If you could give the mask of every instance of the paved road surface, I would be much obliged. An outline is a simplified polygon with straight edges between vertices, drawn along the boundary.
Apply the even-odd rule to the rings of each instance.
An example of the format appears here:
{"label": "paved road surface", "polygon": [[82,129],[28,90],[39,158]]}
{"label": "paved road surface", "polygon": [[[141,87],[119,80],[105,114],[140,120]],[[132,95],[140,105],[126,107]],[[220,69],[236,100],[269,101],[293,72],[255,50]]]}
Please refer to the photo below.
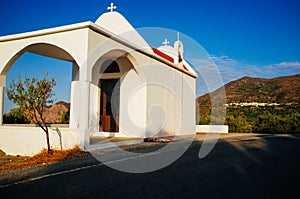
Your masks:
{"label": "paved road surface", "polygon": [[[202,159],[197,158],[202,142],[194,142],[180,159],[163,169],[154,172],[139,174],[132,174],[114,170],[98,162],[92,157],[87,157],[83,160],[76,160],[56,166],[49,166],[32,173],[22,182],[8,186],[0,186],[0,198],[7,198],[121,198],[243,198],[300,198],[300,136],[248,136],[244,137],[232,137],[219,140],[217,144],[209,155]],[[98,151],[114,164],[121,164],[128,160],[112,150],[105,151]],[[144,148],[132,149],[130,151],[146,152],[155,150],[163,144],[158,144]]]}

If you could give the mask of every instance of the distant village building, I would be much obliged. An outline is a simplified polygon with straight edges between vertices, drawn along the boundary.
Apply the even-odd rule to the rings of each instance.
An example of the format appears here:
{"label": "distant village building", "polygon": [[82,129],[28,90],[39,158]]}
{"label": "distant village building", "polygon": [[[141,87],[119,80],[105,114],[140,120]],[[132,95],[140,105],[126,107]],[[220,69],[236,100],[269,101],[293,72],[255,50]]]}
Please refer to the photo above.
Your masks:
{"label": "distant village building", "polygon": [[[84,148],[90,146],[90,137],[94,135],[130,137],[144,137],[162,135],[172,135],[195,134],[195,88],[197,75],[190,65],[186,62],[183,56],[183,44],[179,39],[172,46],[166,39],[162,46],[157,49],[149,45],[143,38],[121,14],[115,11],[116,7],[112,3],[108,11],[98,18],[95,23],[87,22],[31,32],[0,37],[0,126],[2,125],[3,103],[4,89],[7,85],[6,76],[11,67],[18,58],[27,51],[33,53],[72,62],[73,66],[70,99],[71,106],[70,123],[69,128],[61,129],[63,145],[66,149],[77,144]],[[23,143],[31,136],[32,129],[3,126],[0,129],[0,147],[8,150],[15,150],[10,148],[7,140],[18,139],[23,135]],[[52,145],[57,145],[57,131],[53,131],[52,140]],[[22,132],[29,133],[24,136]]]}
{"label": "distant village building", "polygon": [[234,103],[225,104],[225,107],[242,107],[246,106],[247,107],[249,106],[254,107],[258,107],[273,106],[278,106],[281,104],[275,103],[267,103],[251,102],[242,102],[238,103],[236,102],[232,102]]}

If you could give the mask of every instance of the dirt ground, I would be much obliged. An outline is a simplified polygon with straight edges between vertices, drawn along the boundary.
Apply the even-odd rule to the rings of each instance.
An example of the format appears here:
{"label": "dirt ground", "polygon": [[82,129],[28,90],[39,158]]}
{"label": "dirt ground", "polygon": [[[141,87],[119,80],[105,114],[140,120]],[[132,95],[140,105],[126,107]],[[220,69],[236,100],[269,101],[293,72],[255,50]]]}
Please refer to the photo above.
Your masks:
{"label": "dirt ground", "polygon": [[[79,155],[83,153],[88,153],[83,151],[82,151],[78,148],[76,146],[76,148],[69,150],[62,151],[58,150],[52,150],[52,155],[48,154],[46,150],[45,150],[38,154],[32,157],[24,156],[15,156],[7,155],[2,151],[0,149],[0,170],[19,168],[38,165],[45,165],[60,161],[65,160],[74,156]],[[93,144],[101,144],[111,141],[109,142],[114,142],[132,140],[137,139],[135,138],[112,138],[96,137],[92,139]]]}
{"label": "dirt ground", "polygon": [[85,153],[78,148],[76,146],[76,148],[69,150],[62,151],[54,150],[51,151],[51,154],[48,153],[47,150],[44,150],[40,153],[32,157],[24,156],[15,156],[7,155],[2,151],[0,149],[0,170],[10,169],[19,168],[38,165],[46,165],[54,162],[61,161],[69,157],[70,156],[78,154]]}

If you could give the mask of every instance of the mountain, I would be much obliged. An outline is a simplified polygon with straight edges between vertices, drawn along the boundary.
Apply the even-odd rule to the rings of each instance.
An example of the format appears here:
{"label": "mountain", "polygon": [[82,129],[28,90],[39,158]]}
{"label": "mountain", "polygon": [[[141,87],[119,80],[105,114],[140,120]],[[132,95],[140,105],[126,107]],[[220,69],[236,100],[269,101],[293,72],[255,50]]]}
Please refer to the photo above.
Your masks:
{"label": "mountain", "polygon": [[[272,103],[285,104],[289,103],[294,104],[300,104],[300,74],[292,76],[286,76],[269,79],[261,78],[252,78],[247,76],[237,80],[230,82],[225,85],[226,98],[227,104],[234,103],[243,103],[247,102],[249,103],[253,102],[264,103]],[[205,94],[205,95],[198,97],[198,105],[203,106],[210,106],[210,94]],[[211,93],[215,98],[221,98],[221,93],[222,89],[220,88],[215,91]]]}

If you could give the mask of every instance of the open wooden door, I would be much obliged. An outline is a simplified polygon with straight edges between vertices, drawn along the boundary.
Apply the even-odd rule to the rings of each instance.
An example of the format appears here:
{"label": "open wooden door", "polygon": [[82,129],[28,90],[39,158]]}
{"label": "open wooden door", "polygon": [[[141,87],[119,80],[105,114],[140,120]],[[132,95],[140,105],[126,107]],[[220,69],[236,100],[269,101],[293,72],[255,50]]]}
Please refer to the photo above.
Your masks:
{"label": "open wooden door", "polygon": [[100,83],[101,92],[100,103],[100,131],[107,132],[118,132],[119,130],[118,123],[119,125],[119,111],[120,87],[118,79],[110,79],[106,80],[101,80]]}

